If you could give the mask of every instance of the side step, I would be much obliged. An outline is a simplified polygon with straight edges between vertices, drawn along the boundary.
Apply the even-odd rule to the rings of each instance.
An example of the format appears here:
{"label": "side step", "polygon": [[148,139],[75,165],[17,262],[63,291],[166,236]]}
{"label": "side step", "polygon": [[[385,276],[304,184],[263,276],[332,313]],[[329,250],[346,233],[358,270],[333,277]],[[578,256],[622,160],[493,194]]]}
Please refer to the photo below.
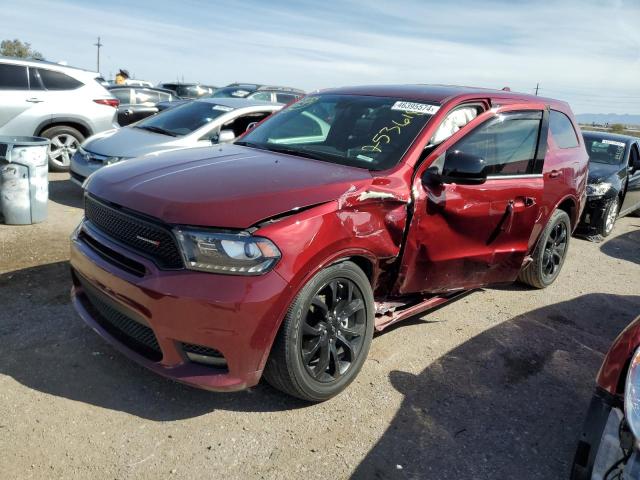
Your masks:
{"label": "side step", "polygon": [[428,297],[414,297],[406,299],[400,299],[397,301],[376,301],[375,327],[376,331],[381,331],[390,325],[408,318],[425,312],[434,310],[450,302],[465,296],[474,290],[461,290],[452,293],[435,295]]}

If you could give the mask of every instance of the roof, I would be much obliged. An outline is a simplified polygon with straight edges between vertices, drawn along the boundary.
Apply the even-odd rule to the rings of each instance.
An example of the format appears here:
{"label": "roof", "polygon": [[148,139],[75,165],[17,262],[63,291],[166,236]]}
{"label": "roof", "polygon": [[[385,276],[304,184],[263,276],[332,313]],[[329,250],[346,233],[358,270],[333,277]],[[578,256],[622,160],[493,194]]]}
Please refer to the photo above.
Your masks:
{"label": "roof", "polygon": [[444,103],[448,100],[459,96],[476,94],[481,97],[497,97],[514,99],[528,101],[559,102],[555,100],[527,94],[494,89],[475,87],[448,85],[437,85],[416,84],[412,85],[383,85],[353,86],[322,90],[322,93],[347,94],[358,95],[366,95],[386,97],[394,97],[417,100],[440,104]]}
{"label": "roof", "polygon": [[120,89],[142,89],[155,91],[172,94],[175,97],[175,92],[171,90],[163,88],[149,86],[141,85],[129,85],[125,84],[117,85],[117,84],[105,86],[108,91]]}
{"label": "roof", "polygon": [[59,68],[64,69],[68,69],[90,73],[98,75],[100,74],[94,70],[90,70],[59,63],[43,60],[30,59],[18,58],[14,57],[0,56],[0,61],[5,61],[9,62],[23,65],[38,66],[47,66]]}
{"label": "roof", "polygon": [[639,142],[638,138],[632,136],[612,133],[600,131],[588,131],[582,130],[583,136],[596,137],[600,139],[604,139],[617,141],[627,143]]}
{"label": "roof", "polygon": [[282,92],[303,94],[305,93],[303,90],[291,87],[272,85],[236,82],[220,88],[234,88],[247,90],[252,91],[280,91]]}
{"label": "roof", "polygon": [[208,98],[203,98],[192,100],[198,102],[204,102],[219,105],[225,106],[236,109],[239,108],[251,107],[260,106],[273,106],[282,107],[282,104],[269,102],[260,101],[242,98],[229,98],[225,97],[217,98]]}

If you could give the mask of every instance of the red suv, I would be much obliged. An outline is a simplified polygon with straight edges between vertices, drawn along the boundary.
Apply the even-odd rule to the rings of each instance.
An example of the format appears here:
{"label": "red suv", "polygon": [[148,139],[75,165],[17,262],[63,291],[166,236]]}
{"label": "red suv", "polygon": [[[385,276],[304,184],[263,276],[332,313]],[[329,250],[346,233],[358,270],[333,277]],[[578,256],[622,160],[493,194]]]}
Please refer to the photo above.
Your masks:
{"label": "red suv", "polygon": [[85,321],[116,347],[151,370],[185,383],[212,390],[238,390],[257,384],[263,374],[272,385],[294,396],[313,401],[326,400],[342,390],[355,378],[365,360],[374,331],[450,300],[469,289],[519,280],[541,289],[556,280],[584,204],[588,153],[567,103],[510,92],[461,87],[421,86],[344,87],[309,95],[251,129],[234,144],[171,152],[102,169],[90,177],[85,191],[85,218],[72,237],[71,257],[74,306]]}

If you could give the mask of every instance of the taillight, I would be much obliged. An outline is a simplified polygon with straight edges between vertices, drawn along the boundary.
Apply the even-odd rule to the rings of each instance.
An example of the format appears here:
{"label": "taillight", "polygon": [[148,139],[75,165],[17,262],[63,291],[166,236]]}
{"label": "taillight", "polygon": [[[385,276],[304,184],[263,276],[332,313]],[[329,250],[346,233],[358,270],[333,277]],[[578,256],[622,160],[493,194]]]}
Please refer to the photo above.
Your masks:
{"label": "taillight", "polygon": [[114,98],[109,98],[111,99],[95,99],[94,102],[99,104],[104,105],[110,106],[116,108],[119,106],[119,100]]}

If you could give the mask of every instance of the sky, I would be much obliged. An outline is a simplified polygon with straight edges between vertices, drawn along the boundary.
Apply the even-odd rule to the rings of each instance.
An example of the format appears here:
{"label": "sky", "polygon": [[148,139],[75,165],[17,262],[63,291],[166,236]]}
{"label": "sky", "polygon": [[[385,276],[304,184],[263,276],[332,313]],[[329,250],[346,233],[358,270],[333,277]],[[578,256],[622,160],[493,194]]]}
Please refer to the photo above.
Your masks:
{"label": "sky", "polygon": [[621,113],[640,114],[640,0],[567,0],[563,1],[507,0],[408,0],[294,1],[272,0],[215,1],[193,0],[168,1],[84,0],[0,0],[2,19],[0,39],[20,38],[44,54],[48,60],[96,70],[96,37],[101,36],[101,73],[110,79],[121,68],[154,83],[179,79],[220,86],[236,81],[284,85],[310,90],[348,85],[398,83],[431,83],[473,85],[533,93],[539,83],[539,94],[568,101],[576,113]]}

